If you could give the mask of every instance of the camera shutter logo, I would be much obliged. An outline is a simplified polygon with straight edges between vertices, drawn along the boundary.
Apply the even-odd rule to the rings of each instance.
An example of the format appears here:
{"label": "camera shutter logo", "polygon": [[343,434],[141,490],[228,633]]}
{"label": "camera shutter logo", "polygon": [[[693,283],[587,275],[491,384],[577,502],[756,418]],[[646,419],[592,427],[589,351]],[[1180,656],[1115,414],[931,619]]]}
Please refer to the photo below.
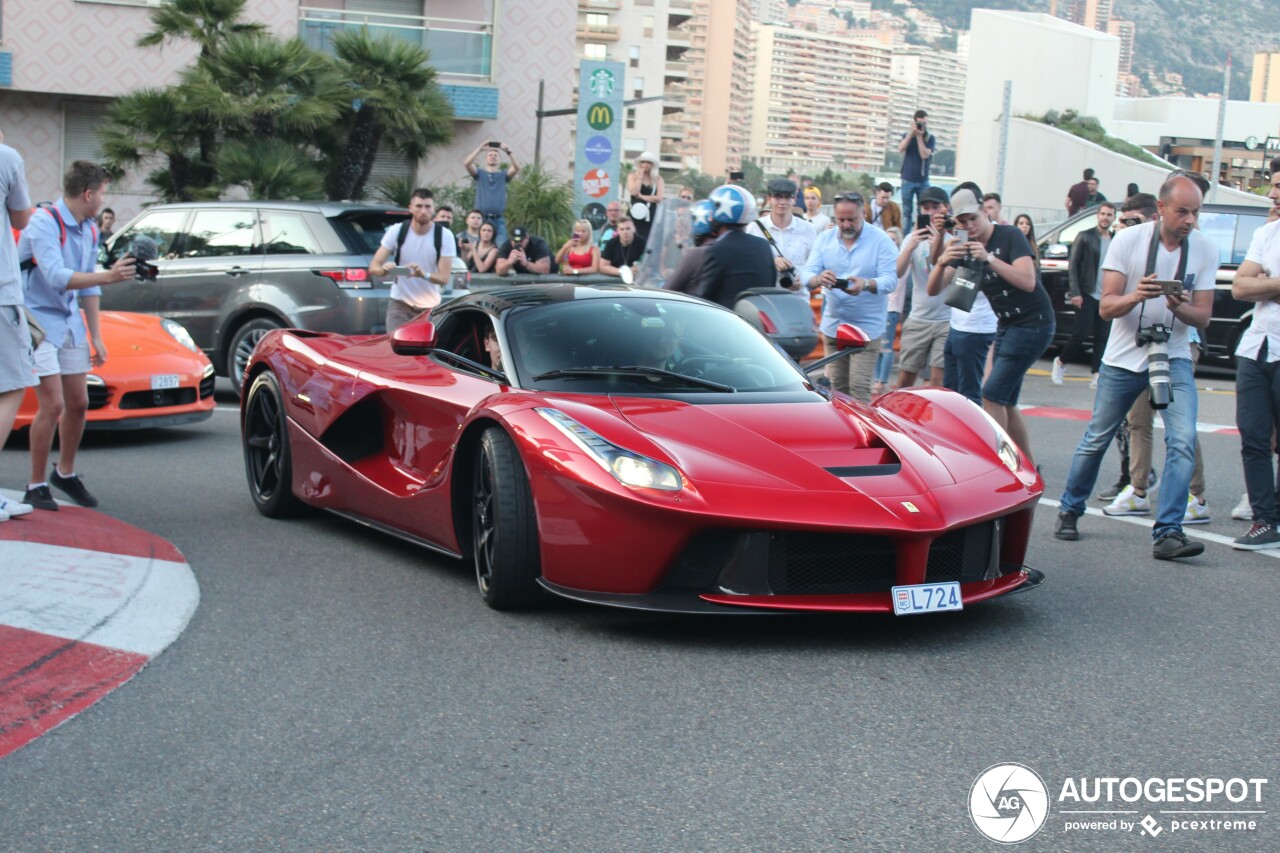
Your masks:
{"label": "camera shutter logo", "polygon": [[1015,763],[1003,763],[991,766],[975,779],[969,794],[969,811],[971,819],[978,831],[988,838],[999,843],[1014,844],[1030,839],[1042,828],[1048,816],[1049,800],[1047,789],[1041,777],[1028,767]]}
{"label": "camera shutter logo", "polygon": [[612,125],[614,116],[613,110],[609,105],[602,102],[595,102],[589,109],[587,115],[587,122],[592,129],[599,131],[605,130]]}

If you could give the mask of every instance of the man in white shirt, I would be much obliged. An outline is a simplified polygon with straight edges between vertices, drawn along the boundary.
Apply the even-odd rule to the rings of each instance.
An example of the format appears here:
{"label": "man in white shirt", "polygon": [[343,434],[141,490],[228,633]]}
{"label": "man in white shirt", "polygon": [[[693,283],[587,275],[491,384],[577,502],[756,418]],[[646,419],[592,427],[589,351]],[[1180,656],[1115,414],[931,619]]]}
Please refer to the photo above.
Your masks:
{"label": "man in white shirt", "polygon": [[410,205],[411,219],[388,228],[368,270],[372,277],[381,278],[398,271],[390,292],[386,320],[388,334],[441,302],[440,286],[448,283],[452,268],[452,262],[457,253],[455,238],[447,226],[433,221],[434,207],[432,190],[425,188],[414,189]]}
{"label": "man in white shirt", "polygon": [[[1243,334],[1235,353],[1237,366],[1236,409],[1245,482],[1253,523],[1247,534],[1233,540],[1233,547],[1244,551],[1280,547],[1280,515],[1277,510],[1276,470],[1272,445],[1274,431],[1280,420],[1280,387],[1277,380],[1280,369],[1280,287],[1280,220],[1273,220],[1255,232],[1245,259],[1238,269],[1232,285],[1232,296],[1239,300],[1256,303],[1252,321]],[[1280,206],[1280,172],[1273,171],[1269,196]]]}
{"label": "man in white shirt", "polygon": [[773,253],[778,285],[793,290],[798,290],[801,284],[797,271],[807,260],[816,236],[813,225],[793,214],[797,186],[793,181],[784,178],[769,181],[767,188],[770,215],[752,223],[746,228],[746,232],[766,239]]}
{"label": "man in white shirt", "polygon": [[[1114,238],[1105,261],[1100,316],[1113,322],[1103,359],[1091,421],[1074,455],[1054,533],[1058,539],[1078,540],[1077,521],[1095,484],[1103,454],[1135,399],[1149,389],[1151,377],[1147,359],[1152,344],[1138,342],[1140,329],[1144,339],[1169,328],[1167,380],[1172,399],[1161,412],[1165,428],[1166,455],[1156,521],[1153,528],[1153,557],[1160,560],[1188,557],[1203,553],[1203,544],[1186,539],[1182,526],[1193,468],[1198,403],[1189,343],[1189,328],[1206,329],[1210,318],[1218,259],[1216,243],[1195,229],[1204,199],[1198,186],[1186,176],[1169,177],[1159,191],[1159,220],[1126,229]],[[1181,281],[1181,292],[1170,292],[1160,282]]]}

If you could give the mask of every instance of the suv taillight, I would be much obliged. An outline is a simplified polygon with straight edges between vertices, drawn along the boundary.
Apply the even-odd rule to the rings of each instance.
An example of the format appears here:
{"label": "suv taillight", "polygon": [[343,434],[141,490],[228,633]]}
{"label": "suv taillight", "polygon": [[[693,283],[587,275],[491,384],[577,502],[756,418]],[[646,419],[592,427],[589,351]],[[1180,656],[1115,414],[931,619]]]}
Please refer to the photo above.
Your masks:
{"label": "suv taillight", "polygon": [[366,268],[346,268],[344,269],[314,270],[315,274],[331,279],[341,288],[356,289],[372,288],[373,284]]}
{"label": "suv taillight", "polygon": [[769,315],[763,311],[758,311],[763,331],[767,334],[777,334],[777,326]]}

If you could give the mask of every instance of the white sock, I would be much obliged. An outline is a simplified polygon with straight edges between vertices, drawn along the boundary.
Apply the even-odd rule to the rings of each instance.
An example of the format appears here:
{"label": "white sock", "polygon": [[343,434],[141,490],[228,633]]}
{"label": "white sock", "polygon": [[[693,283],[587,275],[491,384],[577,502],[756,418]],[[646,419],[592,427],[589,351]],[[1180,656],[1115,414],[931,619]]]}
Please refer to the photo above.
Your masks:
{"label": "white sock", "polygon": [[49,485],[47,481],[45,482],[28,484],[27,489],[31,490],[42,487],[46,487]]}

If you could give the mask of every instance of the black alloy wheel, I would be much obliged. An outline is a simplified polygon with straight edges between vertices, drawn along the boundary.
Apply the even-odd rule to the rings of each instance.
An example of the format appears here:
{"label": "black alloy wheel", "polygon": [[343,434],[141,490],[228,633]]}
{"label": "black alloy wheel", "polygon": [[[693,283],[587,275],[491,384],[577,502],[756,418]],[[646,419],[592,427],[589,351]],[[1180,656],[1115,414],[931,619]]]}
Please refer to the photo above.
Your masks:
{"label": "black alloy wheel", "polygon": [[250,388],[244,410],[243,433],[242,438],[247,479],[251,495],[256,507],[265,517],[278,518],[297,515],[304,506],[292,492],[292,467],[286,420],[278,380],[269,369],[258,375]]}
{"label": "black alloy wheel", "polygon": [[540,559],[536,520],[527,474],[511,437],[502,429],[495,426],[487,429],[481,437],[473,476],[472,507],[473,552],[478,586],[486,604],[500,610],[525,608],[536,604],[542,595],[537,580],[540,575]]}

